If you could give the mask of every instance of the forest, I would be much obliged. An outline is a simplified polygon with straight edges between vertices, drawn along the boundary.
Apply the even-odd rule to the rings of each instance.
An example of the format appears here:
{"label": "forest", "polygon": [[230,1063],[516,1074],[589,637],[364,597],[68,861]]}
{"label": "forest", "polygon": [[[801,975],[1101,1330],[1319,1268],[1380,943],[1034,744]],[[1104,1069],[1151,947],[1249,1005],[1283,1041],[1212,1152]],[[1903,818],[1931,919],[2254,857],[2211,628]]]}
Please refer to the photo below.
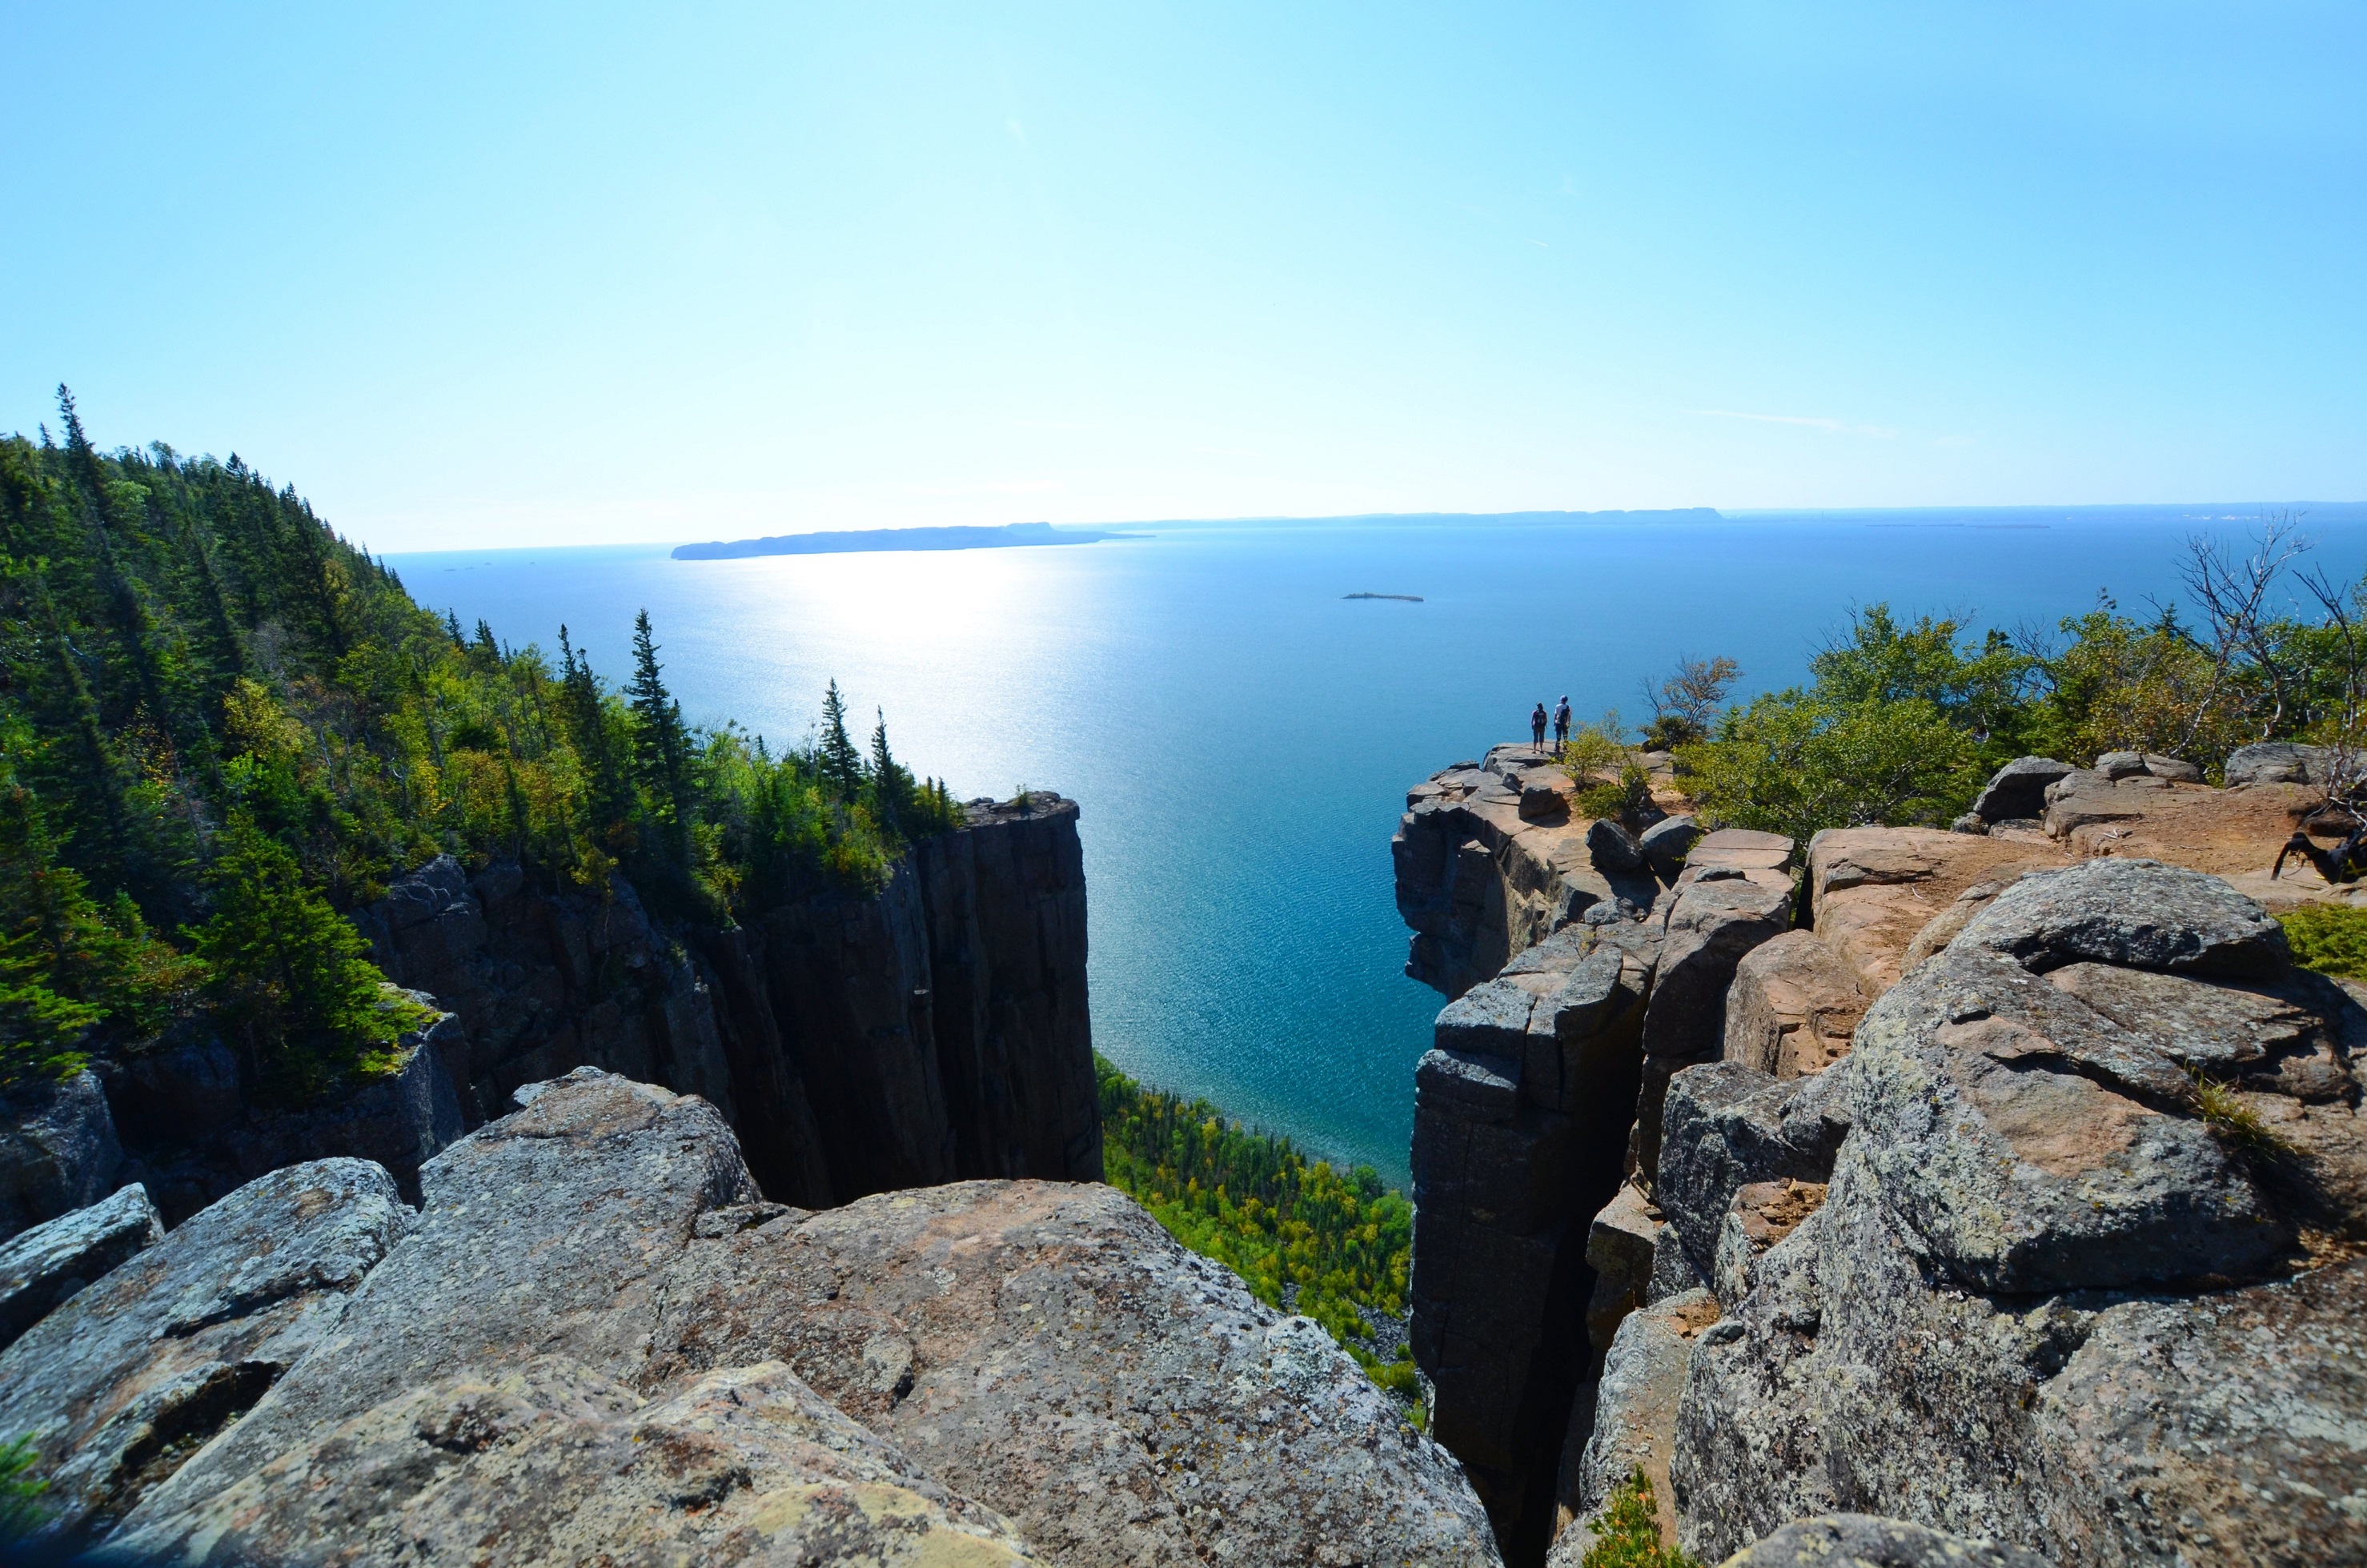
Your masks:
{"label": "forest", "polygon": [[475,865],[509,856],[544,883],[603,890],[620,874],[662,917],[720,924],[816,891],[876,887],[904,842],[957,825],[961,810],[940,782],[917,780],[892,757],[882,715],[866,750],[854,739],[834,682],[811,741],[782,748],[736,728],[690,725],[664,683],[655,627],[639,618],[630,671],[606,676],[556,626],[557,656],[424,611],[383,561],[347,543],[301,497],[240,461],[185,457],[164,446],[101,452],[61,386],[58,434],[0,437],[0,1083],[71,1073],[96,1053],[133,1050],[176,1029],[209,1027],[244,1053],[257,1082],[292,1102],[391,1065],[387,1047],[414,1021],[341,912],[379,896],[389,878],[442,852]]}
{"label": "forest", "polygon": [[1139,1201],[1183,1245],[1231,1267],[1263,1303],[1311,1317],[1331,1334],[1380,1385],[1410,1404],[1418,1389],[1414,1366],[1402,1337],[1377,1335],[1374,1319],[1397,1320],[1405,1314],[1412,1231],[1412,1206],[1366,1166],[1342,1172],[1324,1160],[1311,1161],[1286,1138],[1246,1129],[1203,1098],[1191,1100],[1145,1088],[1096,1055],[1106,1180]]}
{"label": "forest", "polygon": [[[2184,594],[2134,616],[2109,596],[2052,627],[1978,628],[1954,615],[1897,616],[1882,603],[1862,608],[1811,657],[1809,682],[1728,705],[1745,672],[1730,658],[1691,658],[1643,692],[1652,716],[1638,737],[1627,734],[1615,713],[1579,731],[1571,758],[1590,816],[1632,814],[1649,800],[1637,749],[1672,750],[1680,782],[1710,823],[1780,831],[1804,843],[1820,829],[1873,824],[1944,826],[1965,810],[1996,768],[2020,755],[2042,755],[2085,766],[2104,751],[2138,750],[2193,761],[2214,784],[2230,751],[2251,742],[2291,739],[2330,747],[2345,759],[2367,757],[2367,582],[2340,581],[2310,564],[2301,517],[2270,516],[2244,545],[2196,536],[2180,563]],[[2358,817],[2356,784],[2337,792],[2334,809]],[[2347,761],[2339,771],[2355,780],[2362,769]]]}

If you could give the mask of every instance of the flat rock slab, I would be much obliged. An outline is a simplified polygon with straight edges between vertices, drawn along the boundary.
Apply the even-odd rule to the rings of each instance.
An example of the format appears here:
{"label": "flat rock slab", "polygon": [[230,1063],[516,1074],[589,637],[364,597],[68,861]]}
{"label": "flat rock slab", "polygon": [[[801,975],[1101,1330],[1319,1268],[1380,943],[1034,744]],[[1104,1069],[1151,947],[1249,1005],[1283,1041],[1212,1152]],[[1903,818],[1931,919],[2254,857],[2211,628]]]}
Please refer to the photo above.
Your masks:
{"label": "flat rock slab", "polygon": [[189,1453],[255,1403],[335,1326],[353,1292],[410,1227],[412,1218],[388,1172],[366,1161],[333,1159],[292,1167],[250,1183],[195,1216],[46,1316],[0,1356],[0,1430],[31,1438],[56,1522],[64,1529],[101,1529],[121,1516]]}
{"label": "flat rock slab", "polygon": [[1791,1524],[1727,1559],[1720,1568],[2053,1568],[2046,1558],[2019,1547],[1953,1535],[1906,1521],[1859,1514],[1840,1514]]}
{"label": "flat rock slab", "polygon": [[918,1472],[907,1458],[821,1399],[784,1364],[764,1363],[714,1373],[668,1399],[651,1400],[559,1357],[495,1375],[450,1378],[389,1398],[167,1520],[128,1530],[109,1546],[158,1562],[497,1563],[502,1565],[863,1563],[897,1568],[1036,1562],[1003,1518]]}
{"label": "flat rock slab", "polygon": [[144,1188],[134,1182],[99,1202],[22,1232],[0,1247],[0,1348],[12,1342],[62,1303],[164,1235],[162,1222]]}
{"label": "flat rock slab", "polygon": [[1990,948],[2036,970],[2085,960],[2135,968],[2225,978],[2273,977],[2286,969],[2291,958],[2282,929],[2262,908],[2218,877],[2147,860],[2097,859],[2067,869],[2024,875],[1992,900],[1968,923],[1955,943]]}
{"label": "flat rock slab", "polygon": [[2006,885],[2030,870],[2067,867],[2071,858],[2054,847],[1918,828],[1858,828],[1820,832],[1810,846],[1807,875],[1816,935],[1852,965],[1866,996],[1877,996],[1897,981],[1919,934],[1969,890],[1982,885]]}
{"label": "flat rock slab", "polygon": [[1074,1565],[1156,1562],[1493,1563],[1489,1526],[1453,1460],[1420,1434],[1316,1325],[1266,1309],[1227,1270],[1181,1248],[1138,1205],[1109,1188],[1027,1182],[972,1182],[876,1197],[824,1213],[753,1209],[713,1214],[670,1279],[644,1384],[671,1387],[716,1367],[776,1357],[798,1368],[817,1390],[947,1485],[1004,1513],[1048,1560]]}

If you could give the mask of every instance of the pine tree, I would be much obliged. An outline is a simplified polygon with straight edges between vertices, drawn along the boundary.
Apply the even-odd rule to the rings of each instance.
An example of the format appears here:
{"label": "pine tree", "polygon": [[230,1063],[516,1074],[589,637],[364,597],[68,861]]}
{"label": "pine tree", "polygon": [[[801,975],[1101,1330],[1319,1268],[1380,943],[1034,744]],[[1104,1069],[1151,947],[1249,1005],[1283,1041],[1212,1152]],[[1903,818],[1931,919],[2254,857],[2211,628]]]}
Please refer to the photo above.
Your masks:
{"label": "pine tree", "polygon": [[637,614],[634,642],[635,675],[628,688],[629,703],[639,720],[635,739],[637,765],[642,785],[647,790],[671,858],[677,866],[687,866],[689,820],[688,739],[679,707],[663,686],[650,620],[645,608]]}
{"label": "pine tree", "polygon": [[833,680],[829,683],[824,704],[822,731],[816,762],[826,794],[834,801],[851,804],[857,799],[864,783],[863,759],[846,730],[844,702]]}
{"label": "pine tree", "polygon": [[630,783],[612,744],[600,682],[590,666],[588,657],[572,649],[567,626],[559,628],[563,659],[561,703],[562,721],[586,780],[595,837],[610,841],[626,823],[631,809]]}
{"label": "pine tree", "polygon": [[464,652],[468,645],[454,611],[447,609],[445,624],[445,629],[454,648]]}

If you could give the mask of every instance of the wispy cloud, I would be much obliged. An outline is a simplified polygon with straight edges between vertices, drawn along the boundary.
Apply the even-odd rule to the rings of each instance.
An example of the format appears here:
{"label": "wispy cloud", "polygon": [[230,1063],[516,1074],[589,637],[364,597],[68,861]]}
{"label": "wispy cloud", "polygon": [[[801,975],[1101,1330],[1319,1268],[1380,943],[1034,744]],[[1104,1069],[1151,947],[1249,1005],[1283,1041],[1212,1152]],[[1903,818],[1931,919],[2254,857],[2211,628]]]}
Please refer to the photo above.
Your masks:
{"label": "wispy cloud", "polygon": [[1893,428],[1866,424],[1853,424],[1835,419],[1821,417],[1772,414],[1721,410],[1692,410],[1687,412],[1699,416],[1715,417],[1813,429],[1830,434],[1845,434],[1881,439],[1894,438],[1900,433]]}

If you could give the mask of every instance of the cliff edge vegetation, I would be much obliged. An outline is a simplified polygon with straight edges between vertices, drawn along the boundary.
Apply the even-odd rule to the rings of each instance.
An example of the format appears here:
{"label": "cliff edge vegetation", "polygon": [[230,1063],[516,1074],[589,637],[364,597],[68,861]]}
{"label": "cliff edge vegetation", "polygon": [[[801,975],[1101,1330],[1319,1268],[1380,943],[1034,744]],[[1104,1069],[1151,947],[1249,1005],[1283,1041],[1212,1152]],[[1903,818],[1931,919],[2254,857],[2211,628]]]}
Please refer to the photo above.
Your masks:
{"label": "cliff edge vegetation", "polygon": [[[1725,693],[1741,673],[1730,660],[1690,660],[1648,694],[1657,714],[1644,744],[1673,750],[1684,788],[1712,823],[1774,831],[1805,842],[1820,829],[1874,824],[1941,826],[1965,810],[1987,778],[2017,755],[2050,756],[2082,763],[2114,750],[2218,760],[2248,744],[2286,739],[2358,751],[2367,670],[2367,582],[2342,583],[2301,564],[2307,546],[2291,517],[2268,520],[2245,549],[2197,538],[2181,566],[2190,608],[2165,604],[2147,618],[2129,615],[2109,596],[2053,629],[1977,629],[1961,617],[1926,615],[1904,620],[1881,603],[1863,609],[1810,660],[1811,682],[1722,708]],[[1590,756],[1590,778],[1605,771]]]}
{"label": "cliff edge vegetation", "polygon": [[1367,1166],[1342,1171],[1324,1160],[1310,1160],[1286,1138],[1247,1129],[1204,1099],[1189,1100],[1144,1087],[1096,1056],[1106,1179],[1136,1199],[1184,1246],[1233,1268],[1261,1301],[1314,1318],[1387,1390],[1410,1400],[1418,1387],[1410,1348],[1401,1336],[1377,1334],[1376,1320],[1400,1320],[1405,1313],[1412,1231],[1412,1206]]}
{"label": "cliff edge vegetation", "polygon": [[239,458],[187,457],[164,446],[100,452],[61,387],[62,437],[0,436],[0,1080],[69,1075],[92,1055],[198,1019],[244,1051],[257,1077],[299,1097],[385,1060],[379,1049],[413,1022],[339,913],[379,897],[397,874],[445,852],[473,867],[507,858],[549,886],[605,889],[621,873],[660,916],[718,926],[809,891],[876,887],[902,845],[957,824],[960,813],[941,784],[916,780],[892,758],[882,716],[866,753],[853,739],[834,684],[812,745],[778,750],[733,725],[690,725],[664,683],[653,627],[640,616],[629,678],[612,684],[558,627],[559,658],[423,609],[382,560],[340,537],[289,485],[277,488]]}

